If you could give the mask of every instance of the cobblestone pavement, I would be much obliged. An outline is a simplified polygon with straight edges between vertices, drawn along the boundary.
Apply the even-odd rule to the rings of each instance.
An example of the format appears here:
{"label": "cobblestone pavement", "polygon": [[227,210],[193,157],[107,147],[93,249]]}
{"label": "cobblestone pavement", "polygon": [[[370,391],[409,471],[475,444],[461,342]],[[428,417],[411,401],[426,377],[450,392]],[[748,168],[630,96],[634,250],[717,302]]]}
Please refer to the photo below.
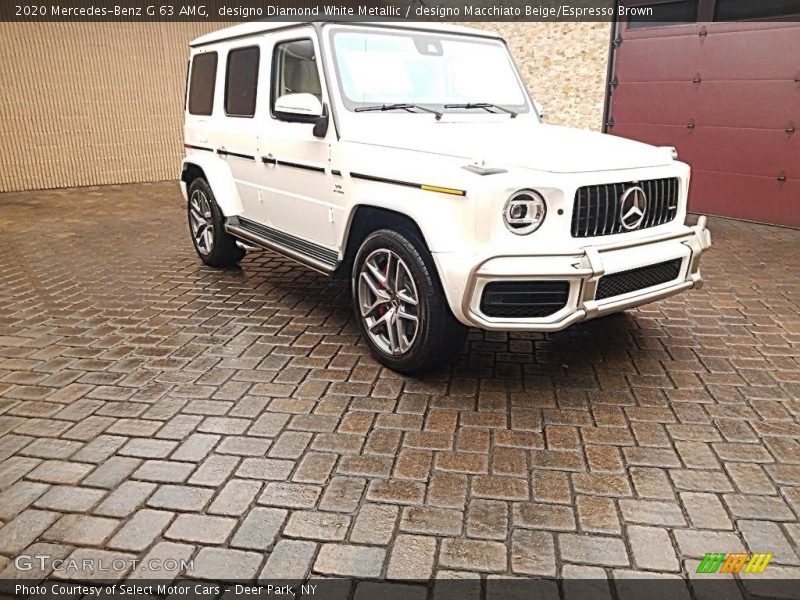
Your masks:
{"label": "cobblestone pavement", "polygon": [[73,557],[194,559],[188,577],[302,577],[310,573],[397,579],[477,573],[555,577],[691,574],[705,552],[757,551],[775,554],[766,574],[800,577],[800,285],[800,232],[712,219],[715,246],[705,259],[705,289],[549,335],[473,332],[457,366],[416,380],[382,369],[369,355],[352,322],[347,288],[268,252],[247,256],[240,271],[204,268],[192,250],[176,183],[0,195],[0,577],[41,575],[40,569],[19,573],[12,557],[34,553]]}

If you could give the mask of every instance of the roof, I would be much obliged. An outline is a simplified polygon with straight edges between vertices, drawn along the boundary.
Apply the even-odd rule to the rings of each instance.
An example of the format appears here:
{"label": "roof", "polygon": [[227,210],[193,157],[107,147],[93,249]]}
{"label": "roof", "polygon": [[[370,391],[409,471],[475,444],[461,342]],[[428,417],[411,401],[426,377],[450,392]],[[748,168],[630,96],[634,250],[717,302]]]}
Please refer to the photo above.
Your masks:
{"label": "roof", "polygon": [[[247,37],[280,29],[284,29],[313,23],[309,21],[290,22],[271,20],[262,20],[243,23],[206,34],[191,41],[190,46],[199,46],[234,38]],[[363,22],[343,21],[337,23],[349,25],[388,27],[423,30],[434,32],[474,35],[499,38],[499,34],[487,30],[446,24],[431,22],[409,22],[405,21],[387,22]],[[333,21],[318,22],[318,24],[333,23]]]}

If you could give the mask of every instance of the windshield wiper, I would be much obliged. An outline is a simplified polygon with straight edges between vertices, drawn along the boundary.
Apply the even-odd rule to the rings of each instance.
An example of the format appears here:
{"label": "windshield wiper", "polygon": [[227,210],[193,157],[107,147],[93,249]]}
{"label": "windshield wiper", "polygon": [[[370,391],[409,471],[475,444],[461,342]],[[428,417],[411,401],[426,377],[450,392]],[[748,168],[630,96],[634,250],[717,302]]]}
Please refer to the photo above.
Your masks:
{"label": "windshield wiper", "polygon": [[507,108],[496,104],[490,103],[481,102],[477,103],[451,104],[444,104],[444,109],[483,109],[490,113],[497,114],[491,109],[496,109],[509,114],[512,118],[516,118],[518,113]]}
{"label": "windshield wiper", "polygon": [[396,103],[392,104],[387,104],[354,108],[354,112],[386,111],[397,110],[405,110],[409,112],[413,112],[412,109],[417,109],[435,115],[436,120],[440,120],[442,116],[441,112],[416,104],[410,103]]}

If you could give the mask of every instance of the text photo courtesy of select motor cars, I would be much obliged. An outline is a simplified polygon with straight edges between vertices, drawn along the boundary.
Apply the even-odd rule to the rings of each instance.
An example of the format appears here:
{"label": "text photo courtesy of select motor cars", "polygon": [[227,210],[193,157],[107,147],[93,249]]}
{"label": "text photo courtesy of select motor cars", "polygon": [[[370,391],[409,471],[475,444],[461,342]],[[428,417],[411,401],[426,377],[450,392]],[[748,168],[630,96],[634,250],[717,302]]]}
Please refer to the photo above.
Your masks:
{"label": "text photo courtesy of select motor cars", "polygon": [[187,203],[192,242],[201,260],[215,268],[236,265],[250,249],[269,248],[330,276],[349,280],[356,321],[375,358],[400,373],[421,373],[453,357],[463,344],[468,327],[497,331],[556,332],[579,322],[653,302],[701,286],[700,257],[712,242],[703,216],[694,226],[685,224],[690,172],[673,147],[656,147],[609,135],[544,124],[541,105],[529,96],[503,38],[482,30],[435,24],[248,23],[212,33],[193,40],[186,102],[181,187]]}

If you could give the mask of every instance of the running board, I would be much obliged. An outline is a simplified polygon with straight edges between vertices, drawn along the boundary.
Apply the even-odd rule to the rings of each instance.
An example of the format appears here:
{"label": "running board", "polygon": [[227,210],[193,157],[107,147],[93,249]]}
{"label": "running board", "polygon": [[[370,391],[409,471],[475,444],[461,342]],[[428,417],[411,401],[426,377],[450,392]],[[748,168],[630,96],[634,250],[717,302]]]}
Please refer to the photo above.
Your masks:
{"label": "running board", "polygon": [[240,240],[278,252],[324,274],[331,274],[339,265],[338,254],[332,250],[253,221],[240,217],[234,216],[226,219],[225,226],[226,231]]}

